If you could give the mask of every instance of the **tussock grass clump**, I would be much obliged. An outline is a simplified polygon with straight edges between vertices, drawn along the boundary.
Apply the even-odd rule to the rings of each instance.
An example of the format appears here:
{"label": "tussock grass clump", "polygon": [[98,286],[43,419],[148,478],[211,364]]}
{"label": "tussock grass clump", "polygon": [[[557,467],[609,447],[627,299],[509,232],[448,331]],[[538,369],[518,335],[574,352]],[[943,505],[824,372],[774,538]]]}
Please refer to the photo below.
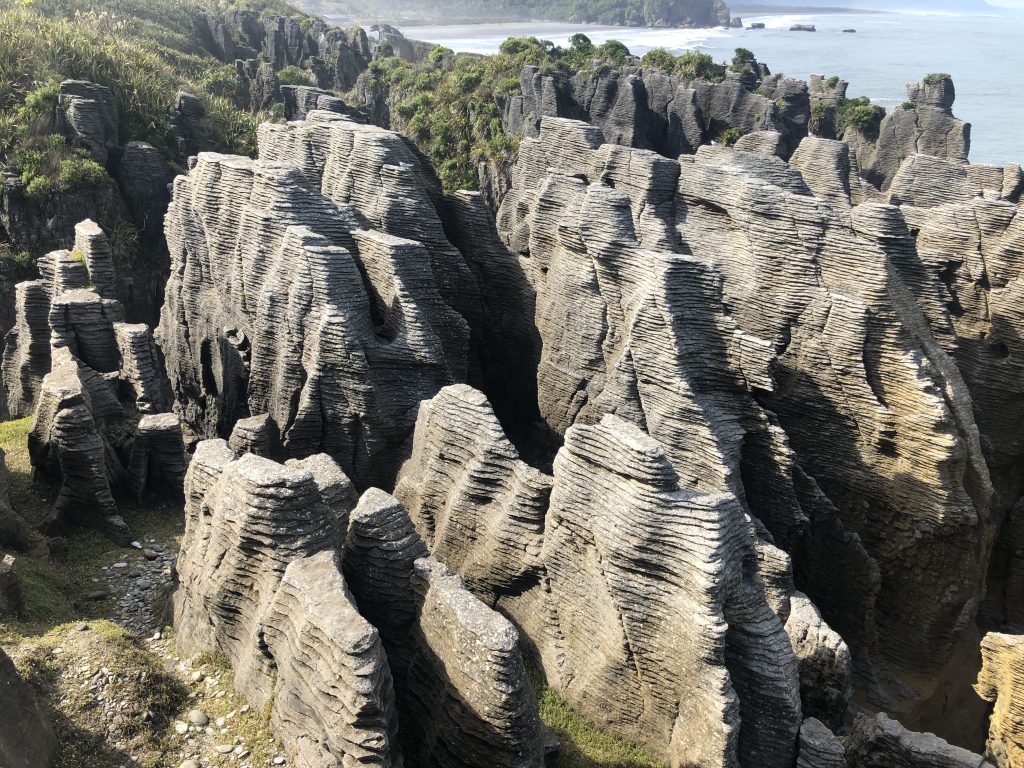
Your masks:
{"label": "tussock grass clump", "polygon": [[[47,131],[56,101],[58,83],[64,79],[83,79],[112,88],[119,111],[120,141],[143,140],[165,150],[170,158],[171,134],[170,116],[179,90],[189,90],[205,100],[215,140],[225,150],[251,155],[255,148],[255,130],[262,118],[238,108],[235,101],[238,95],[237,83],[228,84],[224,65],[203,49],[192,28],[199,10],[219,10],[215,0],[23,0],[0,7],[0,158],[10,165],[27,160],[16,152]],[[75,155],[59,158],[68,162],[47,174],[50,179],[63,177],[64,185],[95,183],[97,170]],[[42,182],[35,189],[40,194],[46,191]],[[224,2],[222,11],[234,6]]]}

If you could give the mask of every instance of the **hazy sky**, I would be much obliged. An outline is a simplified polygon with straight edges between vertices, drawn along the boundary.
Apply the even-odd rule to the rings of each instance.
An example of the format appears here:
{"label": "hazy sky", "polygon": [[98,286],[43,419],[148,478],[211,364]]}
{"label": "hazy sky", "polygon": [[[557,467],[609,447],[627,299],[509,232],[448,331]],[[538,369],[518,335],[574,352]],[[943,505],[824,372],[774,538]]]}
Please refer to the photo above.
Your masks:
{"label": "hazy sky", "polygon": [[992,5],[1004,7],[1024,9],[1024,0],[987,0]]}

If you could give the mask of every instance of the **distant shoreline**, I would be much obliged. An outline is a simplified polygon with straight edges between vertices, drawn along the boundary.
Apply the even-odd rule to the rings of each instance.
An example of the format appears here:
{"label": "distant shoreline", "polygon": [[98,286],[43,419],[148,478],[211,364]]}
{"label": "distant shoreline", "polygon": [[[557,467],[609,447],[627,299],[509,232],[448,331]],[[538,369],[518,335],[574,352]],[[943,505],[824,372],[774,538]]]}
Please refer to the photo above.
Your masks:
{"label": "distant shoreline", "polygon": [[741,6],[730,6],[730,10],[733,16],[743,16],[754,15],[758,16],[775,15],[811,14],[816,15],[844,15],[887,14],[893,12],[880,10],[827,7],[797,6],[765,6],[752,4]]}

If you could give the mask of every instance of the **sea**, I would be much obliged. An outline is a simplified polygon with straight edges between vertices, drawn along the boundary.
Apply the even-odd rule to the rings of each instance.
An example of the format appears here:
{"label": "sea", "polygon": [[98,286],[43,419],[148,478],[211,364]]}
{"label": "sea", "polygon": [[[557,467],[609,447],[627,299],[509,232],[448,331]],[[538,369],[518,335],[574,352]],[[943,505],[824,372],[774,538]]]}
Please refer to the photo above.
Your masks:
{"label": "sea", "polygon": [[[1024,68],[1024,11],[1012,11],[1000,16],[910,13],[813,13],[743,16],[743,23],[764,22],[765,30],[715,29],[689,30],[613,27],[559,23],[522,23],[408,27],[402,30],[408,37],[436,42],[458,51],[493,54],[505,38],[512,36],[536,36],[564,46],[572,34],[583,31],[594,43],[616,38],[637,55],[661,46],[677,54],[689,49],[703,51],[722,61],[730,60],[736,47],[748,48],[774,72],[806,80],[810,74],[837,75],[850,82],[848,97],[867,96],[874,102],[888,108],[906,101],[905,84],[933,72],[951,73],[958,93],[953,113],[972,124],[971,162],[980,163],[1024,162],[1024,87],[1015,78]],[[788,31],[793,24],[815,24],[815,33]],[[856,29],[856,34],[843,33],[844,29]]]}

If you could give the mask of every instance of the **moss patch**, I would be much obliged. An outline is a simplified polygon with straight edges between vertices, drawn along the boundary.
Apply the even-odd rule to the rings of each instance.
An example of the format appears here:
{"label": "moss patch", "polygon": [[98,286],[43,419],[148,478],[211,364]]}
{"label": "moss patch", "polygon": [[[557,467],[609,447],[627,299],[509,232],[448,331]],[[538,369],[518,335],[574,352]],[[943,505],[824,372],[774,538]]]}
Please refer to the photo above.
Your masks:
{"label": "moss patch", "polygon": [[548,685],[539,669],[532,665],[528,665],[528,675],[536,696],[542,721],[556,733],[562,745],[555,768],[667,768],[666,764],[655,759],[644,749],[604,732],[577,713]]}

